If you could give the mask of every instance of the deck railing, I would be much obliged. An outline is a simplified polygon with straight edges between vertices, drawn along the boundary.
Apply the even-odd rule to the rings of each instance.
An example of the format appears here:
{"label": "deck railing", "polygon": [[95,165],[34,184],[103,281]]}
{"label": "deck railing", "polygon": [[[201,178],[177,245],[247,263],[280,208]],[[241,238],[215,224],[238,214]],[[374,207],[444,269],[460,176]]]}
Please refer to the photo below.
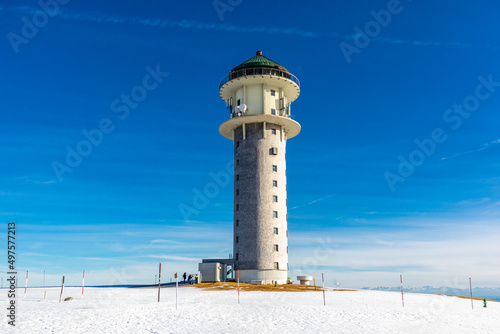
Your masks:
{"label": "deck railing", "polygon": [[261,67],[256,67],[252,68],[247,68],[231,72],[221,80],[219,86],[219,90],[223,85],[229,81],[240,77],[247,76],[265,76],[265,75],[281,77],[288,79],[296,83],[300,88],[300,82],[298,78],[287,71],[283,71],[275,68]]}

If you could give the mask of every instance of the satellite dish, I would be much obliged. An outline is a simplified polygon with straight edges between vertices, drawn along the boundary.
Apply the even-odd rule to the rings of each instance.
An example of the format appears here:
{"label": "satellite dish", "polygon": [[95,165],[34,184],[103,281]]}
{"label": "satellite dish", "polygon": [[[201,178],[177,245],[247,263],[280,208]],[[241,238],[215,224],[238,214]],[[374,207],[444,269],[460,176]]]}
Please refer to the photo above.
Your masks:
{"label": "satellite dish", "polygon": [[245,104],[240,104],[238,107],[239,110],[243,112],[246,111],[247,107]]}

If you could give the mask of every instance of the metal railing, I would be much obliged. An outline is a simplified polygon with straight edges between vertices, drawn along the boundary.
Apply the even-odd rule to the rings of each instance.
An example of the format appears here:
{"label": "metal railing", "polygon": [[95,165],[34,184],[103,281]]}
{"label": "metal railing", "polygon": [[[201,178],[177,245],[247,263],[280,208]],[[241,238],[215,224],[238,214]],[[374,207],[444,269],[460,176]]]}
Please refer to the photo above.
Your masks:
{"label": "metal railing", "polygon": [[266,75],[273,76],[282,77],[290,80],[297,84],[300,88],[300,82],[298,78],[290,73],[285,71],[280,70],[275,68],[265,67],[256,67],[252,68],[247,68],[231,72],[221,80],[219,86],[219,90],[223,85],[229,81],[240,77],[247,76],[256,76],[260,75],[262,76]]}
{"label": "metal railing", "polygon": [[[239,112],[234,111],[230,111],[230,118],[240,117],[245,116],[246,113],[245,112],[237,111]],[[283,113],[274,115],[272,116],[276,116],[290,118],[290,114],[283,112]]]}

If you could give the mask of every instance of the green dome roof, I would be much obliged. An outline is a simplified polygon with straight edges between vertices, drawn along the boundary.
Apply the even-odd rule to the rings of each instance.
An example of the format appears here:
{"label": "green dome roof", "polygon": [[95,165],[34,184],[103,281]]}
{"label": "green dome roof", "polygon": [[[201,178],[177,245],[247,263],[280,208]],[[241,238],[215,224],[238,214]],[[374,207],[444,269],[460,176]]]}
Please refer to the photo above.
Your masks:
{"label": "green dome roof", "polygon": [[244,62],[231,70],[231,72],[242,69],[246,68],[261,67],[268,67],[275,68],[279,69],[283,71],[289,72],[286,68],[279,64],[263,56],[261,51],[257,51],[256,56]]}

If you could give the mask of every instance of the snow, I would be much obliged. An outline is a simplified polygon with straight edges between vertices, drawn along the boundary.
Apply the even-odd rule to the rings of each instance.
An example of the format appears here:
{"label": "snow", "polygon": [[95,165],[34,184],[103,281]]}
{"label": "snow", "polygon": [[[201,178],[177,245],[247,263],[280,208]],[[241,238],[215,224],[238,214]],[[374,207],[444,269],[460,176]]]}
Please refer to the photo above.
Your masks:
{"label": "snow", "polygon": [[[241,292],[239,305],[236,291],[206,291],[193,287],[183,287],[178,290],[178,311],[175,307],[175,288],[161,288],[161,302],[157,303],[157,289],[103,288],[86,288],[84,298],[81,297],[81,288],[65,288],[63,297],[73,296],[73,301],[59,303],[60,288],[29,288],[26,296],[22,295],[17,300],[17,316],[15,329],[8,325],[4,314],[1,332],[8,333],[206,333],[315,333],[321,332],[338,333],[500,333],[500,303],[489,302],[486,309],[481,301],[474,301],[474,309],[471,309],[471,300],[454,297],[419,294],[405,294],[405,308],[401,304],[401,294],[394,292],[361,290],[357,291],[326,291],[326,306],[324,306],[322,292],[273,292],[251,291]],[[0,304],[7,305],[7,293],[2,293]],[[46,289],[47,299],[42,298]]]}

